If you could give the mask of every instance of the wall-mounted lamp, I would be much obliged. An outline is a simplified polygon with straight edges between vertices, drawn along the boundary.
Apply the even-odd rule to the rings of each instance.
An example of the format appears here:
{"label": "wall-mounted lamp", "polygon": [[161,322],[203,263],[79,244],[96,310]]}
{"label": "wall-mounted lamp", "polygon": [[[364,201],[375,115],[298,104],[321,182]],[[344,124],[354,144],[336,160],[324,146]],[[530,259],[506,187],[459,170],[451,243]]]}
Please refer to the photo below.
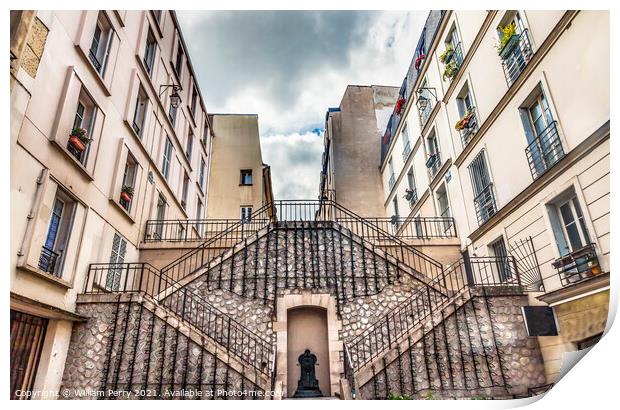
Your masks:
{"label": "wall-mounted lamp", "polygon": [[180,96],[178,93],[178,91],[182,90],[182,87],[178,85],[172,84],[165,84],[160,86],[160,90],[159,97],[161,98],[162,94],[166,91],[165,90],[171,87],[173,91],[170,97],[170,102],[172,107],[177,109],[179,105],[181,100]]}

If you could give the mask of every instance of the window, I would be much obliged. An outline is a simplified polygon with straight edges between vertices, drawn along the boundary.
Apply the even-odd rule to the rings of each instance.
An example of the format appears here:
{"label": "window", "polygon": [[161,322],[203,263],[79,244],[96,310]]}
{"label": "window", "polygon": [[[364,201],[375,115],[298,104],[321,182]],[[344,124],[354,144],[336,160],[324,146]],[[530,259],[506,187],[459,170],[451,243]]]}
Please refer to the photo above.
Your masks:
{"label": "window", "polygon": [[[508,87],[511,86],[518,77],[530,60],[533,54],[527,31],[519,13],[517,12],[513,14],[507,13],[497,29],[498,38],[504,45],[499,51],[499,55],[502,60],[502,65]],[[514,25],[515,31],[515,35],[504,39],[503,29],[512,25]]]}
{"label": "window", "polygon": [[190,127],[187,139],[185,152],[186,156],[191,163],[191,157],[193,148],[193,144],[194,136],[193,132]]}
{"label": "window", "polygon": [[119,202],[122,207],[128,212],[130,212],[133,202],[134,190],[136,185],[136,181],[137,169],[138,168],[136,159],[130,154],[128,154],[123,176],[121,191]]}
{"label": "window", "polygon": [[138,136],[142,137],[142,135],[145,123],[146,113],[148,105],[148,97],[145,91],[140,84],[137,97],[132,125],[133,130],[135,131]]}
{"label": "window", "polygon": [[156,50],[157,45],[155,37],[151,29],[149,28],[148,32],[143,60],[149,76],[152,76],[154,66]]}
{"label": "window", "polygon": [[111,47],[113,35],[113,30],[109,21],[103,12],[99,12],[99,13],[93,36],[89,53],[89,58],[98,73],[102,76],[104,76]]}
{"label": "window", "polygon": [[188,174],[184,170],[184,175],[182,187],[182,195],[181,204],[183,208],[187,208],[187,201],[189,182],[189,178]]}
{"label": "window", "polygon": [[192,115],[195,119],[196,113],[196,108],[197,104],[198,94],[196,87],[192,87],[191,110]]}
{"label": "window", "polygon": [[478,223],[481,224],[485,222],[498,211],[497,210],[494,196],[492,188],[492,184],[488,170],[485,153],[483,149],[474,159],[468,167],[470,174],[474,196],[474,201]]}
{"label": "window", "polygon": [[435,176],[442,166],[442,162],[439,147],[434,128],[426,139],[426,143],[428,154],[428,158],[426,162],[426,165],[429,170],[429,172],[431,179]]}
{"label": "window", "polygon": [[450,230],[452,226],[450,216],[451,218],[451,213],[447,191],[445,184],[442,184],[438,189],[436,193],[439,215],[442,219],[441,224],[445,235]]}
{"label": "window", "polygon": [[165,219],[166,208],[167,204],[166,199],[161,193],[158,195],[158,199],[156,207],[156,219],[159,223],[156,224],[155,234],[154,232],[155,239],[162,239],[163,227],[163,222]]}
{"label": "window", "polygon": [[175,65],[174,67],[178,77],[180,78],[182,73],[183,63],[183,58],[184,54],[182,45],[180,41],[179,40],[177,47],[177,52]]}
{"label": "window", "polygon": [[412,151],[411,147],[407,128],[406,124],[405,124],[402,129],[401,135],[403,147],[403,161],[406,162],[409,156]]}
{"label": "window", "polygon": [[408,188],[406,192],[405,198],[409,201],[410,206],[413,207],[413,206],[417,200],[417,193],[415,181],[414,170],[411,166],[407,174],[407,178]]}
{"label": "window", "polygon": [[414,176],[414,171],[413,167],[411,167],[407,174],[407,178],[408,184],[409,189],[414,190],[416,189],[415,181]]}
{"label": "window", "polygon": [[472,111],[474,107],[473,100],[471,96],[468,83],[466,83],[456,99],[459,116],[462,119],[468,112]]}
{"label": "window", "polygon": [[564,153],[558,131],[557,125],[544,93],[543,93],[540,83],[527,100],[525,104],[519,109],[528,144],[526,154],[533,178],[536,179],[557,162],[564,157]]}
{"label": "window", "polygon": [[200,167],[199,174],[199,183],[200,189],[204,191],[205,170],[206,165],[204,160],[205,159],[201,157]]}
{"label": "window", "polygon": [[490,245],[491,252],[494,257],[495,255],[495,263],[500,283],[504,283],[510,281],[512,278],[512,273],[510,267],[510,261],[505,242],[503,236],[492,243]]}
{"label": "window", "polygon": [[171,103],[169,109],[169,111],[168,116],[173,126],[174,127],[176,123],[177,111],[177,107],[175,106]]}
{"label": "window", "polygon": [[418,98],[416,102],[420,119],[420,125],[423,129],[433,109],[433,97],[428,86],[428,82],[425,78],[421,84],[419,89],[417,90]]}
{"label": "window", "polygon": [[562,234],[563,234],[568,246],[564,250],[563,254],[576,251],[591,243],[590,237],[586,226],[579,202],[576,196],[573,197],[559,204],[557,208],[558,214],[560,218],[562,230]]}
{"label": "window", "polygon": [[449,56],[444,63],[449,65],[453,59],[456,68],[460,67],[463,61],[463,57],[461,44],[456,27],[454,26],[450,32],[446,40],[446,49],[450,49],[453,50]]}
{"label": "window", "polygon": [[463,148],[467,145],[478,128],[477,119],[475,111],[473,99],[469,87],[468,83],[465,83],[462,89],[457,96],[456,100],[459,116],[459,121],[455,124],[455,128],[459,131],[461,137]]}
{"label": "window", "polygon": [[393,215],[391,219],[392,227],[394,231],[394,232],[399,229],[400,223],[400,217],[398,203],[397,197],[395,196],[392,201],[393,211]]}
{"label": "window", "polygon": [[107,274],[105,286],[107,290],[116,291],[120,290],[121,278],[123,270],[124,259],[126,254],[127,242],[119,233],[115,232],[113,240],[110,258],[110,264],[112,264]]}
{"label": "window", "polygon": [[390,157],[388,161],[388,166],[389,174],[388,185],[390,191],[394,186],[395,184],[395,173],[392,156]]}
{"label": "window", "polygon": [[166,138],[164,150],[162,169],[162,172],[165,178],[168,179],[170,171],[170,165],[171,163],[173,146],[171,141],[169,137],[167,135]]}
{"label": "window", "polygon": [[202,220],[203,214],[203,205],[202,201],[199,196],[197,198],[196,219],[195,228],[202,237],[202,233],[203,235],[202,229],[203,225],[200,221]]}
{"label": "window", "polygon": [[41,270],[57,277],[62,277],[62,264],[64,256],[69,239],[74,216],[75,201],[61,190],[57,190],[54,200],[48,228],[39,258],[38,267]]}
{"label": "window", "polygon": [[72,130],[67,145],[67,149],[72,156],[84,166],[86,166],[92,140],[92,134],[94,127],[97,112],[96,107],[93,101],[82,87],[79,95]]}
{"label": "window", "polygon": [[252,185],[252,170],[241,170],[240,173],[240,185]]}
{"label": "window", "polygon": [[242,222],[249,222],[251,221],[252,207],[250,206],[242,206],[241,209],[240,218]]}

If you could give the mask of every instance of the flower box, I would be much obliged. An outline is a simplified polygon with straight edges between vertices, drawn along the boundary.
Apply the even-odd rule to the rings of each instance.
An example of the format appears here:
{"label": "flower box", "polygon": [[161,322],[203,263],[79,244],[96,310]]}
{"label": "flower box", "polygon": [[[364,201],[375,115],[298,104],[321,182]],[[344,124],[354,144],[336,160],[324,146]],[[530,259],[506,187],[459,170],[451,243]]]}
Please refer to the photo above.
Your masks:
{"label": "flower box", "polygon": [[121,198],[122,199],[127,202],[130,202],[132,197],[127,193],[125,192],[121,192],[120,196]]}
{"label": "flower box", "polygon": [[396,103],[395,110],[397,114],[400,114],[405,104],[405,100],[406,101],[403,97],[400,97],[397,101]]}
{"label": "flower box", "polygon": [[80,140],[78,136],[72,135],[69,138],[69,142],[73,148],[80,152],[84,151],[85,147],[85,144]]}
{"label": "flower box", "polygon": [[126,202],[130,202],[133,196],[134,191],[132,187],[126,185],[122,187],[120,198]]}
{"label": "flower box", "polygon": [[516,34],[513,34],[508,40],[504,46],[499,50],[499,54],[500,58],[505,59],[506,59],[509,54],[515,47],[518,44],[520,36]]}
{"label": "flower box", "polygon": [[419,70],[424,59],[425,59],[425,56],[422,52],[416,59],[414,66],[416,70]]}
{"label": "flower box", "polygon": [[473,111],[470,111],[458,121],[455,125],[455,130],[460,131],[471,127],[475,125],[475,119],[473,115]]}

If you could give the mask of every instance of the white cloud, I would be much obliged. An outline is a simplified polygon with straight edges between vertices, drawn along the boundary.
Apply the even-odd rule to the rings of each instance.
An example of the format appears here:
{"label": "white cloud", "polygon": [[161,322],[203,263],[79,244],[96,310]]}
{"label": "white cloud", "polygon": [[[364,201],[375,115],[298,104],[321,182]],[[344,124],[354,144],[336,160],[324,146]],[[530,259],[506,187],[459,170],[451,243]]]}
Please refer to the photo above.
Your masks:
{"label": "white cloud", "polygon": [[[207,12],[178,12],[209,112],[258,113],[264,161],[272,165],[275,198],[317,198],[322,139],[309,131],[315,128],[322,128],[327,107],[337,107],[348,84],[400,86],[408,68],[428,11],[408,12],[379,12]],[[308,156],[308,162],[295,163],[286,159],[294,157],[303,150]]]}

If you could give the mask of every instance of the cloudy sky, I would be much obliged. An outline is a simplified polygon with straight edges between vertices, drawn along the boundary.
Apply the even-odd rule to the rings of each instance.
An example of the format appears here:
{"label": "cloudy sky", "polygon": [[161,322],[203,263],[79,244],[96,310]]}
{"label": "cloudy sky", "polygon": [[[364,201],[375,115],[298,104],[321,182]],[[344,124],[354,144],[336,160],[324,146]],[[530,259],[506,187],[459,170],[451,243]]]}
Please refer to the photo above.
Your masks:
{"label": "cloudy sky", "polygon": [[393,12],[355,11],[177,11],[208,111],[212,113],[256,113],[259,117],[263,161],[271,165],[275,197],[279,199],[313,199],[317,197],[322,148],[322,134],[326,109],[338,106],[347,84],[400,86],[412,57],[428,11]]}

